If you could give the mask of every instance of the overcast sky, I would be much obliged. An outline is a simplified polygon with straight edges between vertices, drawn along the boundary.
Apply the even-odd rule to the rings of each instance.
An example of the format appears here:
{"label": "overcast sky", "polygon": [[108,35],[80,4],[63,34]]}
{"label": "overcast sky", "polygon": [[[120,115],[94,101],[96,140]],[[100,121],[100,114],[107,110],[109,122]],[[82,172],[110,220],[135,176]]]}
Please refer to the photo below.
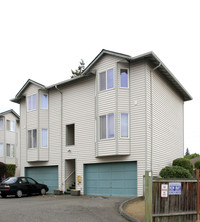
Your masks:
{"label": "overcast sky", "polygon": [[47,86],[70,78],[71,70],[77,68],[81,57],[85,62],[87,66],[103,48],[106,49],[134,56],[152,51],[158,56],[192,96],[193,100],[185,103],[185,148],[189,148],[190,153],[200,152],[200,86],[199,67],[200,59],[199,55],[200,47],[200,0],[129,0],[103,0],[99,1],[79,0],[68,1],[54,0],[36,0],[32,1],[28,0],[7,0],[9,1],[0,0],[0,112],[10,109],[13,109],[19,113],[19,106],[8,101],[15,96],[27,80],[31,79]]}

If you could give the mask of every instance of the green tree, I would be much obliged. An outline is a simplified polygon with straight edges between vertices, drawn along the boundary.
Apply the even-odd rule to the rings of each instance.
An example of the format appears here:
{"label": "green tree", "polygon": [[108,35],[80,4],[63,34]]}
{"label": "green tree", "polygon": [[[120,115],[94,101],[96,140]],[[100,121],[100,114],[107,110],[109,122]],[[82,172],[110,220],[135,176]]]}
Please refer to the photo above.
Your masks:
{"label": "green tree", "polygon": [[200,156],[200,154],[195,153],[193,154],[189,154],[191,155],[184,156],[184,158],[189,160]]}
{"label": "green tree", "polygon": [[185,156],[189,156],[190,154],[188,147],[186,150]]}
{"label": "green tree", "polygon": [[83,72],[85,69],[85,63],[83,59],[81,59],[80,64],[78,67],[79,68],[74,71],[75,70],[71,70],[72,74],[71,78],[73,78],[77,76],[80,76]]}

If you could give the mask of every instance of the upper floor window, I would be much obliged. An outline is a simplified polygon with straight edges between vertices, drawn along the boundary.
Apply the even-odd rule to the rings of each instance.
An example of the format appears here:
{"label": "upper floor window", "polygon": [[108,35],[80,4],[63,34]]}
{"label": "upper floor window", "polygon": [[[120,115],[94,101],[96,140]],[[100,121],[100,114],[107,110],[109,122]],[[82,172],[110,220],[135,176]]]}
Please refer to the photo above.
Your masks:
{"label": "upper floor window", "polygon": [[104,72],[100,73],[100,91],[106,90],[114,88],[114,70],[112,69],[110,69]]}
{"label": "upper floor window", "polygon": [[128,113],[121,113],[121,137],[126,138],[128,138],[129,134],[129,124],[128,115],[129,117]]}
{"label": "upper floor window", "polygon": [[71,145],[75,145],[75,124],[69,124],[71,125],[66,125],[66,146]]}
{"label": "upper floor window", "polygon": [[6,153],[7,157],[14,157],[14,144],[7,144],[7,145],[6,149],[7,147]]}
{"label": "upper floor window", "polygon": [[14,132],[15,130],[15,121],[11,120],[7,120],[7,130]]}
{"label": "upper floor window", "polygon": [[3,130],[3,119],[0,119],[0,130]]}
{"label": "upper floor window", "polygon": [[123,88],[128,88],[128,69],[120,69],[120,87]]}
{"label": "upper floor window", "polygon": [[36,110],[37,104],[37,95],[35,94],[31,96],[28,96],[28,111]]}
{"label": "upper floor window", "polygon": [[3,143],[0,143],[0,157],[3,157],[3,152],[4,154],[3,149]]}
{"label": "upper floor window", "polygon": [[32,129],[34,130],[28,130],[28,148],[36,148],[37,146],[37,129]]}
{"label": "upper floor window", "polygon": [[48,129],[42,129],[41,132],[41,147],[44,148],[48,147]]}
{"label": "upper floor window", "polygon": [[115,134],[114,136],[114,114],[112,113],[110,114],[100,116],[100,139],[114,138]]}
{"label": "upper floor window", "polygon": [[48,109],[48,95],[46,94],[41,94],[41,109]]}

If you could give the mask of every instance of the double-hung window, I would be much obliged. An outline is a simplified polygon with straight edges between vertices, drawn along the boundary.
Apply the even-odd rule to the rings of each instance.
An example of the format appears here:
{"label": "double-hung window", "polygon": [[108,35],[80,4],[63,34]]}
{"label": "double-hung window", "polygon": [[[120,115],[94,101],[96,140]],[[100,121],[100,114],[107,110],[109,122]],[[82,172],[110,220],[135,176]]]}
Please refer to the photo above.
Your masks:
{"label": "double-hung window", "polygon": [[0,130],[3,130],[3,119],[0,119]]}
{"label": "double-hung window", "polygon": [[43,148],[47,148],[48,146],[48,129],[42,129],[41,132],[41,147]]}
{"label": "double-hung window", "polygon": [[31,96],[28,96],[28,111],[36,110],[37,104],[37,95],[35,94]]}
{"label": "double-hung window", "polygon": [[6,153],[7,157],[14,157],[14,144],[7,144],[6,150],[7,148]]}
{"label": "double-hung window", "polygon": [[129,117],[128,113],[121,113],[121,128],[120,133],[122,138],[128,138],[129,136]]}
{"label": "double-hung window", "polygon": [[34,130],[28,130],[28,148],[36,148],[37,146],[37,129],[32,129]]}
{"label": "double-hung window", "polygon": [[3,157],[3,152],[4,154],[3,149],[3,143],[0,143],[0,157]]}
{"label": "double-hung window", "polygon": [[114,114],[112,113],[110,114],[100,116],[100,139],[114,138],[115,135],[114,130]]}
{"label": "double-hung window", "polygon": [[7,120],[7,130],[10,131],[14,132],[15,130],[15,121],[11,120]]}
{"label": "double-hung window", "polygon": [[129,85],[128,81],[129,83],[128,78],[128,69],[120,69],[120,87],[123,88],[128,88],[128,83]]}
{"label": "double-hung window", "polygon": [[41,94],[41,109],[48,109],[48,95],[46,94]]}
{"label": "double-hung window", "polygon": [[104,72],[100,73],[100,91],[106,90],[114,88],[114,70],[112,69],[110,69]]}

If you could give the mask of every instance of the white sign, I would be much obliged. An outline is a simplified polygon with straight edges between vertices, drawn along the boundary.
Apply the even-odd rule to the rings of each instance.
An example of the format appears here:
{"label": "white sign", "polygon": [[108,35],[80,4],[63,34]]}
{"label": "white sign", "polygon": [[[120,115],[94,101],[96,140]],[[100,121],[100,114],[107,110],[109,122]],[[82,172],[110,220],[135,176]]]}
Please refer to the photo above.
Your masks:
{"label": "white sign", "polygon": [[168,197],[168,184],[162,184],[161,187],[161,197]]}
{"label": "white sign", "polygon": [[181,183],[175,182],[177,183],[169,183],[169,195],[181,195]]}

